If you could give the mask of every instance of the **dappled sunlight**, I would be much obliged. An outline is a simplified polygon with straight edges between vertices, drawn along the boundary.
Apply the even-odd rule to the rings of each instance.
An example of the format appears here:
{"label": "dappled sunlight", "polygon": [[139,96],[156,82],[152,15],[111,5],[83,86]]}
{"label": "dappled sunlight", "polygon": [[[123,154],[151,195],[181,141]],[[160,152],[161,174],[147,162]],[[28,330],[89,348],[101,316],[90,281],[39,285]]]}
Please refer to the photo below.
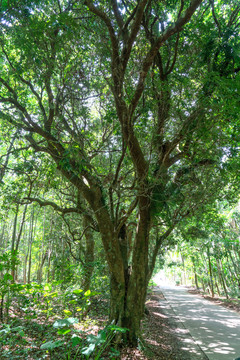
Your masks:
{"label": "dappled sunlight", "polygon": [[152,313],[156,316],[158,316],[162,318],[166,318],[168,317],[160,313],[154,312]]}
{"label": "dappled sunlight", "polygon": [[169,311],[172,311],[172,316],[176,318],[178,323],[183,325],[174,331],[185,337],[182,341],[188,348],[191,353],[191,345],[193,342],[198,345],[210,360],[233,360],[240,351],[240,318],[239,314],[220,306],[210,302],[198,296],[190,295],[184,287],[170,285],[161,279],[157,284],[160,286],[166,300],[161,301],[163,308],[169,315]]}

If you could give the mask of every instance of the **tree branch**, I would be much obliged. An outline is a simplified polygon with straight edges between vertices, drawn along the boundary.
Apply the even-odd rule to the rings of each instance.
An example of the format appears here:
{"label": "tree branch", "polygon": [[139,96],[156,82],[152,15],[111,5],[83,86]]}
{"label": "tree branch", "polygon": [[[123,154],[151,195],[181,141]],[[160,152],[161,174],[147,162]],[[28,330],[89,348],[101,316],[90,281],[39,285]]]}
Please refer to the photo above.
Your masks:
{"label": "tree branch", "polygon": [[19,74],[13,64],[9,58],[9,57],[3,46],[2,47],[3,53],[4,53],[9,64],[14,71],[17,75],[20,80],[29,87],[33,94],[36,98],[38,102],[38,103],[43,115],[44,121],[48,120],[47,119],[46,113],[44,107],[42,103],[41,98],[37,92],[34,88],[33,84],[28,80],[24,79],[22,75]]}
{"label": "tree branch", "polygon": [[221,26],[216,16],[214,5],[214,0],[209,0],[209,1],[211,5],[213,18],[218,30],[220,36],[222,36],[222,33]]}
{"label": "tree branch", "polygon": [[119,28],[122,29],[124,24],[121,14],[118,7],[117,2],[116,0],[111,0],[112,5],[115,17],[117,21]]}
{"label": "tree branch", "polygon": [[131,52],[133,44],[135,40],[141,24],[143,18],[144,12],[145,7],[149,0],[142,0],[138,5],[136,10],[135,19],[134,23],[132,24],[132,28],[127,41],[123,49],[121,57],[123,73],[124,75],[127,65]]}
{"label": "tree branch", "polygon": [[56,210],[58,212],[59,212],[64,215],[66,214],[73,213],[83,214],[87,211],[85,209],[81,208],[64,208],[58,205],[54,202],[46,200],[42,200],[38,198],[32,197],[26,197],[22,199],[25,200],[31,203],[33,202],[37,202],[40,206],[41,207],[50,206]]}
{"label": "tree branch", "polygon": [[166,75],[169,75],[173,70],[176,62],[178,50],[179,39],[180,35],[181,34],[177,33],[177,38],[175,44],[174,53],[174,57],[171,65],[169,69],[166,69]]}
{"label": "tree branch", "polygon": [[118,59],[119,55],[119,46],[118,42],[113,26],[112,26],[110,18],[101,10],[94,5],[91,0],[85,0],[84,3],[89,9],[91,12],[101,19],[102,19],[106,26],[107,26],[111,41],[112,45],[113,57],[115,60]]}
{"label": "tree branch", "polygon": [[129,107],[131,116],[135,110],[137,106],[139,100],[143,92],[145,80],[147,76],[149,68],[150,68],[157,53],[159,49],[166,41],[170,37],[176,33],[180,32],[185,24],[189,21],[196,10],[199,7],[203,0],[193,0],[183,16],[182,16],[176,21],[174,25],[166,29],[166,30],[155,42],[151,47],[151,48],[146,56],[141,69],[137,86],[136,90]]}

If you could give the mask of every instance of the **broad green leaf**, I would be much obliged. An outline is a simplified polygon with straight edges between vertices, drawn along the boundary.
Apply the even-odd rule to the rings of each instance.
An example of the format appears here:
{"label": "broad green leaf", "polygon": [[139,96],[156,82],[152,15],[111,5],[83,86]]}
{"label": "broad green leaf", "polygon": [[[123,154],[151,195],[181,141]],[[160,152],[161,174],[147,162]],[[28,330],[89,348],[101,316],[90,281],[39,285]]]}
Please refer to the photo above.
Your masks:
{"label": "broad green leaf", "polygon": [[69,317],[71,318],[64,319],[60,319],[54,322],[53,327],[57,328],[66,327],[72,325],[76,323],[78,323],[78,319],[77,318]]}
{"label": "broad green leaf", "polygon": [[64,341],[56,340],[58,341],[53,342],[55,341],[50,341],[45,343],[40,346],[40,349],[45,350],[51,350],[53,349],[61,346],[64,345]]}
{"label": "broad green leaf", "polygon": [[82,344],[82,339],[76,335],[74,334],[71,339],[71,342],[73,346],[79,345]]}
{"label": "broad green leaf", "polygon": [[91,295],[91,290],[88,290],[84,293],[85,294],[83,295],[87,297]]}
{"label": "broad green leaf", "polygon": [[95,344],[91,344],[87,347],[84,347],[81,351],[82,354],[88,356],[90,356],[93,352],[95,349]]}

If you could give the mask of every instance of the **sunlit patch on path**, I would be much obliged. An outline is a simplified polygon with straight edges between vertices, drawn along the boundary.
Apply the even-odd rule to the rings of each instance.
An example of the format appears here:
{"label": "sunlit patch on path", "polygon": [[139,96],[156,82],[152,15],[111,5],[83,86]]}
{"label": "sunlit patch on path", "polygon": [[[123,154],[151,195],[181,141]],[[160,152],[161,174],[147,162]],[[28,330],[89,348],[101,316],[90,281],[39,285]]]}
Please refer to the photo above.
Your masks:
{"label": "sunlit patch on path", "polygon": [[[180,323],[179,334],[185,334],[185,340],[183,339],[190,352],[197,351],[192,359],[199,359],[197,348],[205,354],[209,360],[233,360],[240,356],[240,314],[210,302],[197,296],[190,295],[185,288],[167,284],[163,279],[155,279],[163,292],[165,299],[161,301],[161,306],[165,308],[166,313]],[[190,347],[195,344],[195,350]]]}

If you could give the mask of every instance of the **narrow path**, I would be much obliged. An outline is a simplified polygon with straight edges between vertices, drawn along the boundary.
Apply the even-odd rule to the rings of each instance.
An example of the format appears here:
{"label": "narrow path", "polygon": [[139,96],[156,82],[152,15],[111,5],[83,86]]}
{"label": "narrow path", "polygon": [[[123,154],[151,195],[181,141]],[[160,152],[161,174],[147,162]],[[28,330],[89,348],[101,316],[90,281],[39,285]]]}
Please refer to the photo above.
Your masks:
{"label": "narrow path", "polygon": [[233,360],[240,357],[240,315],[235,312],[218,305],[212,303],[196,295],[189,294],[186,289],[182,287],[170,286],[164,285],[160,283],[159,286],[166,300],[162,300],[161,304],[170,317],[172,316],[180,322],[179,331],[185,333],[185,339],[184,341],[192,354],[194,359],[225,360]]}

